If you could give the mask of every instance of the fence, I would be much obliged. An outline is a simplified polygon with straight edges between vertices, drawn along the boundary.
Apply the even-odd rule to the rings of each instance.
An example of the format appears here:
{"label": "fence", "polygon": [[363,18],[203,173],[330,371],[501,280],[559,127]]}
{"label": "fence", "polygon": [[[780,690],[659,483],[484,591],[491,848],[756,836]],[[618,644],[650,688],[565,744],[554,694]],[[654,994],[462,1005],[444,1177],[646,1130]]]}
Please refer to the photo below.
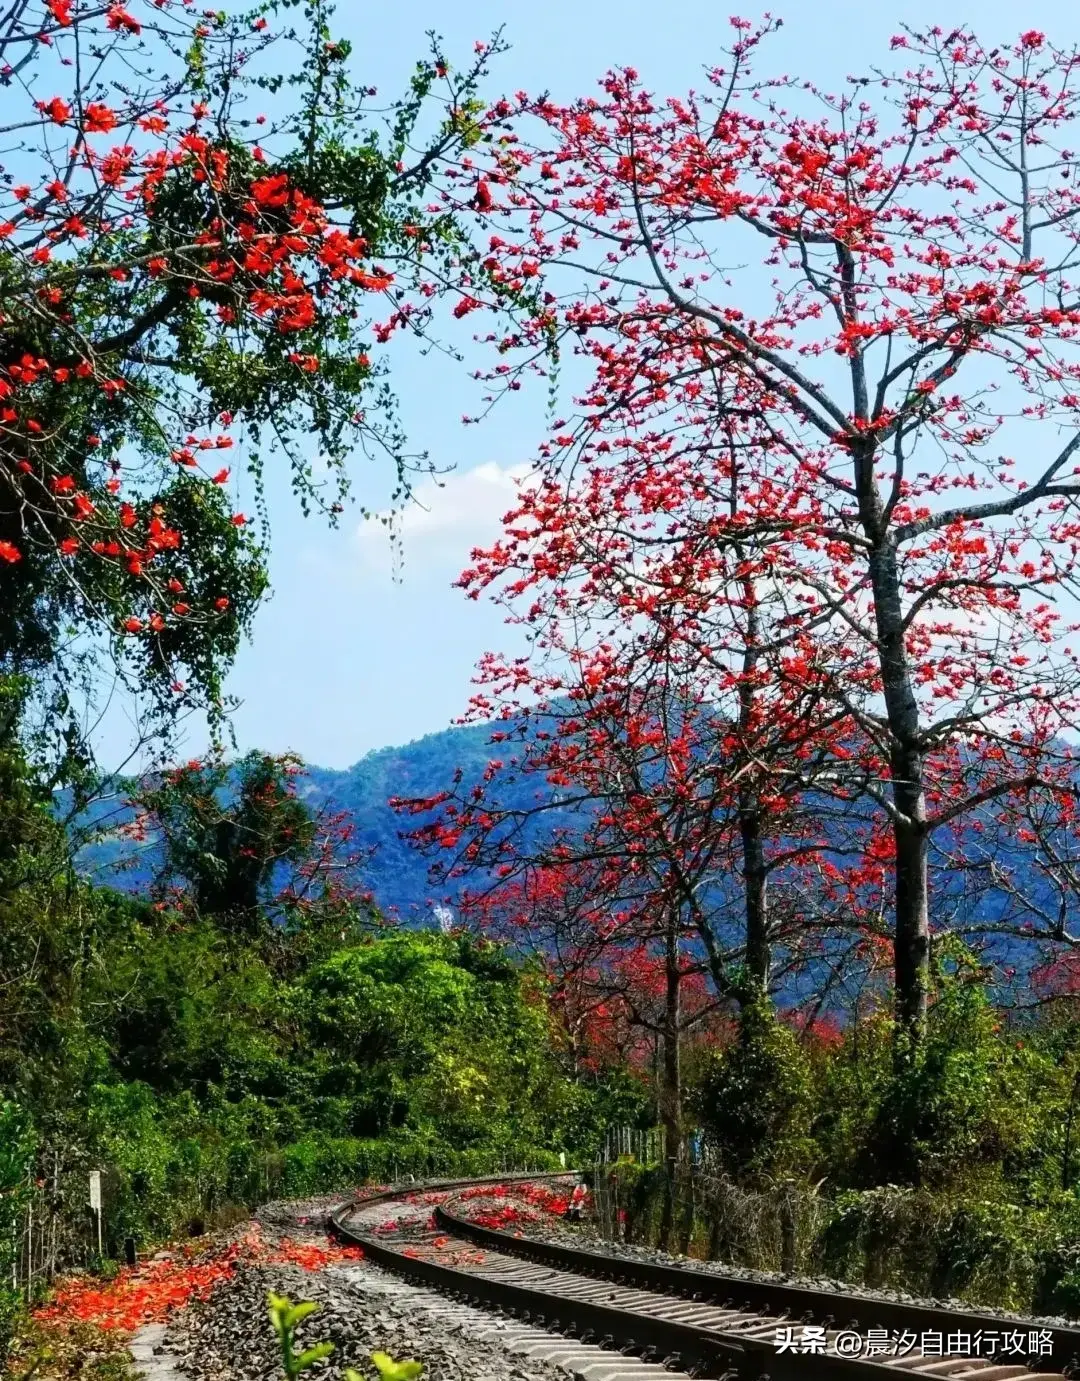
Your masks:
{"label": "fence", "polygon": [[59,1153],[53,1153],[40,1159],[16,1194],[12,1196],[9,1216],[7,1252],[10,1286],[30,1301],[61,1269],[89,1265],[96,1254],[94,1223],[88,1204],[88,1175],[66,1171]]}
{"label": "fence", "polygon": [[609,1163],[628,1156],[642,1165],[658,1164],[662,1158],[663,1130],[657,1127],[646,1129],[619,1127],[608,1128],[605,1134],[600,1157],[601,1163]]}
{"label": "fence", "polygon": [[[695,1132],[685,1138],[674,1181],[667,1244],[685,1254],[751,1268],[790,1273],[810,1266],[829,1206],[816,1191],[781,1182],[765,1190],[746,1190],[728,1178],[717,1158]],[[664,1139],[662,1128],[644,1129],[609,1128],[593,1178],[593,1194],[598,1227],[606,1239],[658,1243],[668,1187],[662,1168]]]}

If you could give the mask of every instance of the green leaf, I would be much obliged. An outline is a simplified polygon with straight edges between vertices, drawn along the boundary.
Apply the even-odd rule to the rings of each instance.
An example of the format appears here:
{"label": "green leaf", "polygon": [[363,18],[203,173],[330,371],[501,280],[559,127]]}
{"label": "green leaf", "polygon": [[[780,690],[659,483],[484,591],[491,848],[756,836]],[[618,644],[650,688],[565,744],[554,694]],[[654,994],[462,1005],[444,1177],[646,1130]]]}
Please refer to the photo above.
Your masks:
{"label": "green leaf", "polygon": [[295,1357],[293,1367],[294,1374],[309,1367],[318,1361],[330,1355],[334,1350],[334,1344],[330,1342],[321,1342],[304,1351]]}
{"label": "green leaf", "polygon": [[371,1359],[378,1370],[382,1381],[416,1381],[423,1371],[423,1364],[414,1360],[407,1360],[396,1363],[388,1354],[381,1352],[371,1354]]}
{"label": "green leaf", "polygon": [[317,1303],[308,1301],[300,1303],[289,1309],[287,1316],[287,1323],[289,1327],[293,1327],[305,1318],[319,1311],[320,1307]]}

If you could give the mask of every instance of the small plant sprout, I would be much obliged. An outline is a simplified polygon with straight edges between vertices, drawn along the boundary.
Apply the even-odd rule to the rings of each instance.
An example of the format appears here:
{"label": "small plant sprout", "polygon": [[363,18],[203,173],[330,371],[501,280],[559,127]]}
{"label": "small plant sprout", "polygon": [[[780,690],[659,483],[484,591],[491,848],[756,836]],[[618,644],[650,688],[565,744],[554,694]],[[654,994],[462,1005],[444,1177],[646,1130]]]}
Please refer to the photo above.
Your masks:
{"label": "small plant sprout", "polygon": [[[295,1329],[300,1322],[318,1311],[321,1306],[312,1302],[302,1302],[295,1305],[287,1298],[270,1292],[268,1296],[269,1316],[281,1346],[283,1368],[288,1381],[292,1381],[304,1371],[330,1355],[335,1347],[331,1342],[318,1343],[301,1352],[295,1351]],[[417,1381],[423,1371],[423,1364],[414,1360],[395,1361],[389,1354],[380,1351],[371,1354],[371,1359],[377,1369],[380,1381]],[[342,1381],[365,1381],[364,1377],[353,1368],[345,1368]]]}
{"label": "small plant sprout", "polygon": [[[378,1371],[380,1381],[417,1381],[423,1370],[423,1364],[414,1360],[395,1361],[385,1352],[375,1352],[370,1356]],[[353,1371],[346,1371],[346,1381],[361,1381],[360,1377]]]}
{"label": "small plant sprout", "polygon": [[293,1305],[289,1299],[270,1292],[268,1296],[269,1316],[280,1343],[283,1367],[288,1381],[292,1381],[304,1371],[333,1352],[335,1346],[329,1342],[318,1343],[298,1354],[294,1348],[294,1335],[297,1324],[317,1311],[320,1306],[312,1302],[303,1302]]}

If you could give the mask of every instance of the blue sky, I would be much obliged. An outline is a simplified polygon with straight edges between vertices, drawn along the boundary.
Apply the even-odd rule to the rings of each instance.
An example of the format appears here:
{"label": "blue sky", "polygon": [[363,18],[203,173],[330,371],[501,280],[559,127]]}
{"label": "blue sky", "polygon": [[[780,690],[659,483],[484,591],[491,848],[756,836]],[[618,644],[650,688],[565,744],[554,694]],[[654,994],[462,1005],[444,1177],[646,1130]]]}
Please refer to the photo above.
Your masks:
{"label": "blue sky", "polygon": [[[446,727],[467,703],[474,664],[485,649],[510,646],[499,612],[468,600],[450,586],[475,545],[491,541],[513,499],[512,474],[527,463],[543,430],[543,396],[519,396],[480,426],[462,427],[461,414],[473,411],[478,389],[460,366],[404,354],[395,364],[394,380],[411,440],[442,466],[456,466],[440,490],[425,483],[418,492],[425,506],[408,514],[403,525],[405,564],[394,581],[385,530],[347,511],[338,532],[300,516],[284,487],[271,486],[273,596],[259,613],[252,643],[241,652],[228,687],[243,702],[234,719],[240,749],[293,750],[326,767],[347,767],[370,749],[402,743]],[[539,0],[529,5],[501,0],[415,0],[389,6],[339,0],[339,30],[353,41],[357,73],[390,98],[399,92],[426,45],[425,30],[441,32],[450,61],[469,58],[473,42],[503,23],[511,49],[494,66],[489,91],[550,90],[557,99],[590,93],[608,67],[632,63],[652,90],[675,95],[701,84],[701,72],[727,40],[729,12],[755,19],[761,12],[735,0],[725,9],[700,0],[656,5],[639,0]],[[993,0],[792,0],[771,9],[785,24],[762,53],[761,69],[802,75],[825,87],[839,87],[847,73],[890,63],[888,40],[900,24],[970,24],[987,43],[1010,40],[1022,28],[1041,27],[1062,47],[1080,41],[1080,16],[1062,0],[1029,0],[1022,8]],[[356,496],[376,508],[392,477],[362,463],[356,471]],[[115,713],[100,736],[103,762],[118,762],[129,733],[123,713]],[[202,750],[203,736],[192,727],[185,753]]]}

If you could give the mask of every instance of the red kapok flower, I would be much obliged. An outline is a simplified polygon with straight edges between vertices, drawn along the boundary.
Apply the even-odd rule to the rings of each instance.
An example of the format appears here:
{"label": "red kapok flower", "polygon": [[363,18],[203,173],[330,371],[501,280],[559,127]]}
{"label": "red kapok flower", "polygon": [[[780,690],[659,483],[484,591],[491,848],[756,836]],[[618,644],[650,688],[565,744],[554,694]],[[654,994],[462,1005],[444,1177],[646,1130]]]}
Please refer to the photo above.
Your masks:
{"label": "red kapok flower", "polygon": [[102,103],[91,103],[86,107],[83,124],[83,128],[86,133],[108,132],[115,128],[117,123],[117,118],[114,112],[107,106]]}
{"label": "red kapok flower", "polygon": [[281,173],[270,177],[259,179],[252,183],[251,189],[252,197],[259,205],[268,207],[283,206],[287,204],[289,195],[288,178],[287,174]]}
{"label": "red kapok flower", "polygon": [[37,102],[37,108],[55,122],[59,124],[64,124],[70,119],[72,111],[70,105],[58,96],[47,102],[41,101]]}
{"label": "red kapok flower", "polygon": [[142,25],[124,9],[122,5],[116,4],[111,7],[107,14],[107,26],[110,30],[117,31],[123,29],[135,35],[141,34]]}

